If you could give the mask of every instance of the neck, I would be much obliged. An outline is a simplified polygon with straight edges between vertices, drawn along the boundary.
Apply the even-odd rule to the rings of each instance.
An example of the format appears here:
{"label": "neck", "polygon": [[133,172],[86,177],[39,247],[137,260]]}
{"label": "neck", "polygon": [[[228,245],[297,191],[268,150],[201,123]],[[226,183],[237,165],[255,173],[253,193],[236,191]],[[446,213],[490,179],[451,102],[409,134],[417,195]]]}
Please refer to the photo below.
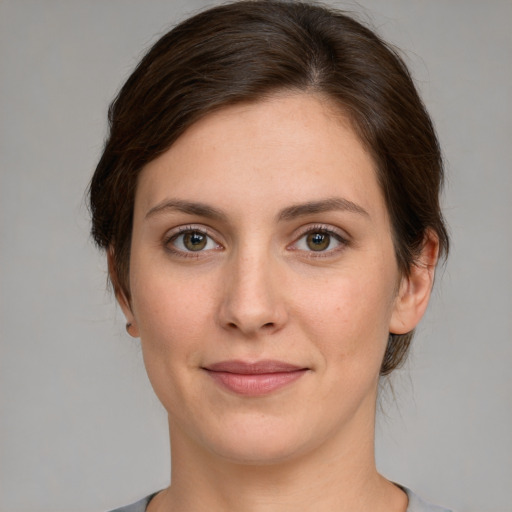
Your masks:
{"label": "neck", "polygon": [[266,464],[252,464],[229,460],[203,450],[170,422],[172,445],[172,485],[152,500],[149,512],[191,512],[207,510],[214,512],[233,510],[240,512],[278,512],[332,510],[339,512],[357,512],[370,509],[375,512],[406,511],[407,499],[403,492],[380,475],[376,469],[374,457],[374,418],[367,418],[366,423],[356,422],[351,430],[349,425],[342,435],[330,437],[324,444],[284,460]]}

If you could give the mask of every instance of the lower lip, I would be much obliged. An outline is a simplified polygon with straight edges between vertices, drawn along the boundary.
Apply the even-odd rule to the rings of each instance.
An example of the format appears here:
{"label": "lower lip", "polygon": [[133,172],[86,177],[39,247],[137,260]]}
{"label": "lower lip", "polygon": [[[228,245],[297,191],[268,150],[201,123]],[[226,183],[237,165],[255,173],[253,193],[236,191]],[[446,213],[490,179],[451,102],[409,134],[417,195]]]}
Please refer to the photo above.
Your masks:
{"label": "lower lip", "polygon": [[241,374],[224,372],[220,372],[207,370],[212,378],[223,387],[239,395],[252,396],[258,396],[268,394],[284,387],[301,378],[307,370],[299,370],[286,372],[255,374]]}

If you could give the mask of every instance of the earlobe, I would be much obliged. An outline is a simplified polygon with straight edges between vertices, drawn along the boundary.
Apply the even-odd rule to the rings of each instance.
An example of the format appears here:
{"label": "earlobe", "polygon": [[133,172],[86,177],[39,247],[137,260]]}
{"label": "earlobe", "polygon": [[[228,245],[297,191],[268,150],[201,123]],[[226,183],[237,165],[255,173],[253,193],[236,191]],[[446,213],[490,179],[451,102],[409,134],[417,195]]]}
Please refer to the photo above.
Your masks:
{"label": "earlobe", "polygon": [[112,247],[110,247],[107,252],[108,269],[110,280],[112,284],[117,301],[122,310],[126,320],[126,330],[129,335],[136,338],[139,337],[139,332],[135,318],[133,314],[130,302],[120,284],[114,262],[114,251]]}
{"label": "earlobe", "polygon": [[418,324],[425,312],[429,301],[434,279],[436,265],[438,260],[439,248],[439,241],[437,236],[432,230],[428,230],[425,236],[421,252],[417,260],[411,266],[409,275],[403,276],[400,285],[399,291],[395,300],[394,308],[390,323],[389,332],[395,334],[404,334],[413,330]]}

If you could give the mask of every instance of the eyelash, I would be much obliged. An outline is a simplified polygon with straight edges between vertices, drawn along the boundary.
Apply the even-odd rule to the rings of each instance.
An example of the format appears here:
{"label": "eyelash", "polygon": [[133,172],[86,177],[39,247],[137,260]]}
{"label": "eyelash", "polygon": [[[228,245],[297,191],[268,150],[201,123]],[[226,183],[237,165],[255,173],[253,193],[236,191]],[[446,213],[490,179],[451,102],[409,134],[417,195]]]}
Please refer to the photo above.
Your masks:
{"label": "eyelash", "polygon": [[[338,231],[324,225],[305,226],[298,235],[294,242],[286,247],[293,251],[300,251],[310,258],[325,258],[337,253],[350,245],[350,241]],[[165,250],[174,255],[184,258],[198,258],[204,256],[205,252],[213,250],[222,250],[223,246],[217,242],[213,236],[202,226],[186,225],[188,226],[182,226],[164,238],[163,243]],[[205,236],[216,245],[215,249],[192,251],[178,249],[172,244],[181,236],[194,233]],[[322,234],[330,237],[341,245],[330,250],[331,241],[326,249],[317,251],[311,250],[302,250],[295,247],[301,240],[311,234]]]}
{"label": "eyelash", "polygon": [[307,251],[303,251],[308,258],[326,258],[334,255],[343,250],[350,245],[350,241],[346,235],[344,236],[338,231],[329,226],[318,224],[320,225],[307,226],[301,231],[294,242],[288,246],[292,250],[299,250],[292,247],[298,244],[299,241],[311,234],[320,234],[327,235],[338,242],[340,245],[332,249],[327,248],[326,250],[317,251],[311,250]]}
{"label": "eyelash", "polygon": [[216,246],[214,250],[223,248],[203,226],[200,227],[192,225],[188,225],[186,226],[182,226],[164,238],[163,243],[165,250],[174,255],[184,258],[198,258],[204,255],[205,250],[191,251],[178,249],[172,244],[181,236],[196,233],[206,237],[213,242]]}

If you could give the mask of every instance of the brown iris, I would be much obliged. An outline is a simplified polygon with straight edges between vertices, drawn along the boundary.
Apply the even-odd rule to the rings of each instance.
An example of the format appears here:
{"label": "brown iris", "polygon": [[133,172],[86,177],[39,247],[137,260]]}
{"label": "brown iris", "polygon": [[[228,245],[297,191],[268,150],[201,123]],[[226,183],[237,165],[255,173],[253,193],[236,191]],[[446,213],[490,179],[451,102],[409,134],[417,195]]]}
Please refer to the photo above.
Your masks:
{"label": "brown iris", "polygon": [[314,251],[322,251],[328,248],[330,243],[330,235],[326,233],[316,232],[315,233],[311,233],[307,235],[306,241],[308,248]]}
{"label": "brown iris", "polygon": [[198,251],[203,250],[207,243],[207,237],[205,234],[198,232],[190,232],[183,235],[183,243],[186,248],[191,251]]}

